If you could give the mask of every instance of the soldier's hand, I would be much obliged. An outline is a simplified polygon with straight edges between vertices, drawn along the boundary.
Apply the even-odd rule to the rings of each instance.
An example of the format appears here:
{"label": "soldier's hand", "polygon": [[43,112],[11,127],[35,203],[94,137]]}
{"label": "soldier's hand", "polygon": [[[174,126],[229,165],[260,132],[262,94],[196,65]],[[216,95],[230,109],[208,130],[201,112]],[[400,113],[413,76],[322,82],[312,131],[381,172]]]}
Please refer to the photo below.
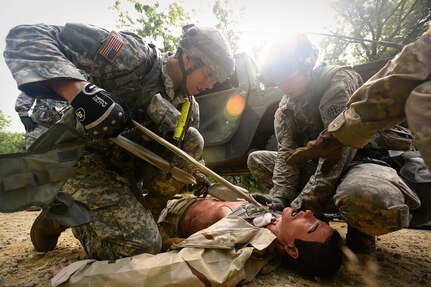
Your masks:
{"label": "soldier's hand", "polygon": [[286,207],[290,204],[289,203],[287,199],[279,197],[272,197],[268,195],[258,194],[259,193],[255,194],[252,194],[252,197],[258,202],[268,207],[276,210],[281,211]]}
{"label": "soldier's hand", "polygon": [[197,183],[194,187],[194,196],[201,197],[205,197],[207,196],[209,191],[209,187],[211,186],[211,182],[210,181],[205,175],[200,173],[196,173],[195,176]]}
{"label": "soldier's hand", "polygon": [[31,117],[27,116],[21,116],[20,118],[25,128],[26,132],[30,132],[34,130],[37,126],[38,124],[31,119]]}
{"label": "soldier's hand", "polygon": [[122,131],[123,131],[130,122],[127,107],[123,101],[93,84],[89,83],[81,89],[81,90],[73,99],[70,104],[74,108],[76,116],[90,136],[94,138],[103,138],[116,137]]}
{"label": "soldier's hand", "polygon": [[324,158],[325,160],[320,171],[325,174],[329,173],[335,164],[339,162],[342,156],[344,146],[329,132],[325,128],[325,130],[321,132],[316,140],[309,141],[306,147],[299,148],[294,150],[292,154],[287,158],[287,163],[291,165],[296,164],[301,164],[306,162],[312,159]]}

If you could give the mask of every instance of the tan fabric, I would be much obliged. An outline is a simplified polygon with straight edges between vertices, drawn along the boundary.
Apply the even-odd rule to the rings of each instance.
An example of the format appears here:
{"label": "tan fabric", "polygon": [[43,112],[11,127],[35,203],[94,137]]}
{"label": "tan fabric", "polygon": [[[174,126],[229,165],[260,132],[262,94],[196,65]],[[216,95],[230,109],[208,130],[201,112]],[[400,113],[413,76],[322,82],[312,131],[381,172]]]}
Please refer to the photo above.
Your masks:
{"label": "tan fabric", "polygon": [[[375,75],[353,94],[347,105],[348,108],[342,113],[329,125],[328,129],[342,144],[358,148],[363,146],[369,142],[376,131],[392,127],[406,119],[405,109],[406,101],[410,96],[412,91],[419,85],[424,82],[431,79],[431,26],[418,40],[413,43],[406,46],[400,53]],[[420,105],[415,108],[420,109]]]}
{"label": "tan fabric", "polygon": [[273,249],[276,238],[268,229],[254,227],[241,218],[232,216],[224,218],[210,227],[192,235],[176,247],[176,250],[156,255],[144,254],[112,261],[83,260],[70,265],[60,271],[51,281],[52,286],[99,286],[188,286],[236,286],[240,283],[248,282],[257,275],[261,268],[270,262],[274,255]]}

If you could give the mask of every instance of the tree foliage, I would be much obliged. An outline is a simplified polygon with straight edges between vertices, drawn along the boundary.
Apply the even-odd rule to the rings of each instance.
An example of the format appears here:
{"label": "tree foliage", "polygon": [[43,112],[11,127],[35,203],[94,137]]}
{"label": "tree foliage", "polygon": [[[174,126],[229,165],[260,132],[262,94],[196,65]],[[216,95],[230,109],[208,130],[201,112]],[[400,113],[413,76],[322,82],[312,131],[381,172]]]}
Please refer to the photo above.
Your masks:
{"label": "tree foliage", "polygon": [[337,13],[337,28],[331,33],[337,35],[346,35],[351,36],[346,38],[340,37],[334,37],[326,38],[320,42],[321,47],[324,47],[325,56],[324,60],[330,63],[345,63],[348,56],[352,56],[356,59],[356,63],[360,63],[390,58],[400,51],[403,46],[416,40],[427,28],[427,22],[431,20],[431,0],[327,0]]}
{"label": "tree foliage", "polygon": [[20,133],[10,132],[5,131],[5,127],[6,128],[10,125],[11,121],[7,118],[1,110],[0,111],[0,153],[10,153],[24,151],[25,149],[24,139],[23,134]]}
{"label": "tree foliage", "polygon": [[157,47],[164,51],[175,51],[181,36],[181,29],[187,22],[190,18],[188,14],[181,5],[180,3],[176,2],[169,5],[166,9],[162,10],[159,3],[155,1],[127,0],[125,1],[132,5],[135,11],[136,15],[131,16],[132,12],[127,10],[122,10],[122,4],[120,0],[116,0],[114,4],[113,9],[119,13],[119,19],[117,23],[117,28],[126,28],[140,35],[141,36],[157,43],[162,43],[163,47]]}
{"label": "tree foliage", "polygon": [[231,6],[231,0],[216,0],[213,7],[213,13],[218,20],[218,23],[216,24],[216,28],[219,29],[229,43],[234,53],[238,50],[238,43],[240,38],[240,34],[234,31],[238,23],[238,20],[245,10],[245,7],[240,8],[235,10],[229,6]]}

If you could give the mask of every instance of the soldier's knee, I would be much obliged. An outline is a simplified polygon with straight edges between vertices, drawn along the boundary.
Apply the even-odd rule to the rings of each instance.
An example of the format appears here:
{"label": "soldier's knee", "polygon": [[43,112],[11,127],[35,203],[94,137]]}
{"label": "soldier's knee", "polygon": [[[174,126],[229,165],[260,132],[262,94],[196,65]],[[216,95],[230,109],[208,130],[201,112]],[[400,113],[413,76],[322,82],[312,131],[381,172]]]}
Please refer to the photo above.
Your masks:
{"label": "soldier's knee", "polygon": [[256,152],[253,152],[248,155],[247,162],[247,166],[249,169],[253,169],[254,165],[255,167],[257,163],[256,159],[256,155],[260,152],[258,151],[254,151]]}
{"label": "soldier's knee", "polygon": [[406,204],[405,197],[395,182],[391,181],[391,176],[386,176],[376,169],[374,175],[363,172],[363,168],[371,169],[374,167],[365,165],[347,174],[337,188],[336,194],[334,197],[335,203],[345,221],[365,233],[376,235],[383,234],[403,228],[408,227],[411,216],[409,212],[409,208]]}

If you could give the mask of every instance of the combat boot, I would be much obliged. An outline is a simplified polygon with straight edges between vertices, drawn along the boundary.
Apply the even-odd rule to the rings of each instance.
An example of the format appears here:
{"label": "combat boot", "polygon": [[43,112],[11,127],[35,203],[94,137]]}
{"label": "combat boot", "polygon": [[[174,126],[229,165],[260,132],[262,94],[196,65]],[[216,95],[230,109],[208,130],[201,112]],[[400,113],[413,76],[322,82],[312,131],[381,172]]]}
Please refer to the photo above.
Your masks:
{"label": "combat boot", "polygon": [[346,237],[346,245],[355,253],[357,253],[368,254],[376,250],[375,236],[369,235],[361,232],[357,229],[349,225],[348,224],[348,229]]}
{"label": "combat boot", "polygon": [[46,215],[43,210],[35,220],[31,228],[30,235],[32,243],[36,251],[43,252],[47,252],[53,250],[56,246],[59,237],[62,232],[68,228],[57,223],[53,220],[46,217]]}

